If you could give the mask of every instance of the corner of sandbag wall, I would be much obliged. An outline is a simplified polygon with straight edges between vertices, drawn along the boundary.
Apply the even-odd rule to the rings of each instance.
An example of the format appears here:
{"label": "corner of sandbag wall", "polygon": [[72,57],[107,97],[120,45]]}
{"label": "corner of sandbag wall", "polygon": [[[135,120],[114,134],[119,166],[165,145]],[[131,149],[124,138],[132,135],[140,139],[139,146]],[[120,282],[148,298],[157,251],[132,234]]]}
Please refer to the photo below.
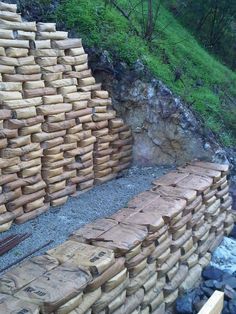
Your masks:
{"label": "corner of sandbag wall", "polygon": [[97,84],[88,66],[87,58],[82,45],[81,39],[68,38],[68,33],[63,31],[56,31],[56,24],[49,23],[24,22],[17,12],[17,5],[0,2],[0,121],[1,125],[0,140],[0,232],[8,230],[11,226],[12,222],[21,223],[33,218],[48,210],[50,206],[61,205],[66,202],[69,195],[73,195],[89,189],[95,184],[105,182],[116,177],[119,172],[129,167],[132,159],[132,135],[130,129],[121,118],[117,118],[107,91],[101,90],[101,84]]}

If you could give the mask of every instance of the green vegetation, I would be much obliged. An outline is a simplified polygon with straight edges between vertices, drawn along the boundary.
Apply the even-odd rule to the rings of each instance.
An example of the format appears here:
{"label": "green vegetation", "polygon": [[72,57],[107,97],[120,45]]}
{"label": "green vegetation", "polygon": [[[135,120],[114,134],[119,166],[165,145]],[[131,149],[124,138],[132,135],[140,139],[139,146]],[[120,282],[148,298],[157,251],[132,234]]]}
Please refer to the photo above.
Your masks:
{"label": "green vegetation", "polygon": [[[179,24],[169,11],[162,6],[160,8],[153,38],[150,42],[146,41],[136,34],[133,28],[127,19],[116,9],[109,5],[105,5],[103,0],[71,0],[62,2],[56,14],[57,21],[65,23],[68,29],[74,28],[83,39],[85,45],[91,47],[99,47],[108,50],[113,58],[124,61],[131,64],[139,58],[157,78],[162,80],[172,91],[184,99],[194,110],[200,114],[206,126],[211,128],[218,136],[222,143],[228,146],[236,144],[236,74],[223,65],[205,51],[185,28]],[[139,12],[137,13],[132,22],[135,26],[139,27]],[[125,5],[129,0],[123,0],[121,4]]]}

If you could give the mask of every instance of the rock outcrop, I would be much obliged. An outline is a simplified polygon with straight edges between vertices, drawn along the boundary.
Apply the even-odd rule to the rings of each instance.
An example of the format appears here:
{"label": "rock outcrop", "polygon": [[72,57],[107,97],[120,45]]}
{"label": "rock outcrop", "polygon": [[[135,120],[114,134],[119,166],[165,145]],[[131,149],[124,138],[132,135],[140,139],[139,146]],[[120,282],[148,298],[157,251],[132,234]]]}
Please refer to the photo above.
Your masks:
{"label": "rock outcrop", "polygon": [[108,52],[99,52],[95,50],[89,50],[90,60],[90,64],[95,76],[111,94],[113,99],[113,105],[125,122],[131,126],[134,138],[134,163],[144,165],[182,164],[195,158],[224,162],[228,162],[225,151],[221,148],[214,135],[210,130],[205,129],[202,122],[192,110],[181,99],[177,97],[160,81],[154,78],[145,68],[141,62],[137,61],[133,67],[129,67],[125,64],[120,62],[113,62],[110,58]]}

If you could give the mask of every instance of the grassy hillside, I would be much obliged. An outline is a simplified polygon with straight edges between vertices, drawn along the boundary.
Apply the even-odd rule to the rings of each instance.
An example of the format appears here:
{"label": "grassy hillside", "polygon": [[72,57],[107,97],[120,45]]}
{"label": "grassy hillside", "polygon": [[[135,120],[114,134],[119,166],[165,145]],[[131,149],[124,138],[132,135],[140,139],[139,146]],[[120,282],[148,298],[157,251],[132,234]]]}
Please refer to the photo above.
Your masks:
{"label": "grassy hillside", "polygon": [[[68,29],[74,28],[83,39],[84,44],[91,47],[99,47],[108,50],[114,58],[119,59],[131,64],[140,58],[155,76],[160,79],[175,93],[184,99],[194,110],[200,114],[206,125],[212,129],[218,136],[222,143],[228,146],[236,145],[236,74],[220,63],[206,52],[198,43],[174,18],[165,8],[161,7],[159,14],[155,37],[153,41],[149,45],[141,38],[135,35],[130,28],[128,21],[115,9],[108,7],[104,7],[104,0],[70,0],[61,4],[56,15],[57,20],[63,21]],[[176,69],[182,73],[181,80],[175,81],[175,75]]]}

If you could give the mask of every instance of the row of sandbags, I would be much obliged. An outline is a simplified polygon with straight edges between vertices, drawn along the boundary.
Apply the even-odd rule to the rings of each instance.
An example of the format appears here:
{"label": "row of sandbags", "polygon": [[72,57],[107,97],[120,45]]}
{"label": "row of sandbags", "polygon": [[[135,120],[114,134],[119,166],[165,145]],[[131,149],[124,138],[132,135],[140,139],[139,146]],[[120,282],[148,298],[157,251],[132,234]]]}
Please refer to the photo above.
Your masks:
{"label": "row of sandbags", "polygon": [[67,241],[53,249],[49,250],[44,256],[32,258],[4,274],[0,279],[0,292],[12,296],[3,296],[2,309],[20,310],[24,307],[35,305],[35,313],[86,314],[90,313],[95,314],[146,314],[150,313],[159,314],[164,314],[180,294],[192,287],[201,276],[201,270],[210,262],[212,250],[221,242],[224,234],[228,235],[233,227],[234,221],[231,205],[232,201],[228,193],[228,166],[208,163],[194,162],[194,163],[173,171],[154,181],[152,189],[138,195],[128,202],[127,206],[121,209],[110,217],[97,220],[75,231]]}
{"label": "row of sandbags", "polygon": [[132,139],[130,130],[123,120],[116,117],[108,92],[101,90],[101,84],[97,84],[88,67],[88,61],[80,39],[69,39],[67,32],[57,31],[54,23],[23,22],[20,15],[16,11],[16,6],[0,2],[0,152],[0,169],[1,173],[0,186],[1,191],[0,200],[0,232],[8,229],[14,219],[18,224],[27,221],[48,210],[49,206],[56,206],[64,204],[70,195],[76,195],[89,189],[96,183],[101,183],[116,177],[118,172],[128,167],[131,161],[132,149],[131,143]]}

